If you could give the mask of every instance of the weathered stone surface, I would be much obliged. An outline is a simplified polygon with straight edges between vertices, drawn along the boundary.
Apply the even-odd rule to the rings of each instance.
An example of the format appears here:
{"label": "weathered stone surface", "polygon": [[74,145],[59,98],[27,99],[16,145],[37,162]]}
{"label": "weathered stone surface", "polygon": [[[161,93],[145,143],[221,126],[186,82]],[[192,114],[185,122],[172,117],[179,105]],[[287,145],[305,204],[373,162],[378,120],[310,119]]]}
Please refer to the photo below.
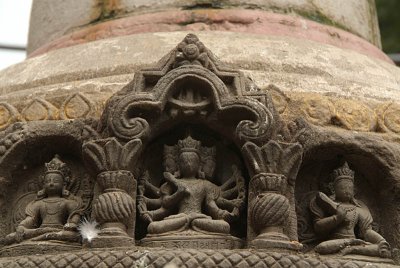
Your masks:
{"label": "weathered stone surface", "polygon": [[[380,47],[380,36],[373,2],[366,0],[355,0],[347,1],[345,6],[339,1],[283,0],[271,0],[267,1],[257,0],[244,1],[240,0],[215,1],[207,0],[192,0],[188,1],[170,0],[159,1],[155,0],[147,1],[142,0],[94,1],[87,0],[78,2],[70,1],[65,1],[56,4],[50,0],[34,1],[33,6],[28,52],[31,52],[48,42],[76,29],[91,23],[118,17],[127,16],[127,12],[131,17],[140,14],[173,9],[178,10],[192,10],[204,8],[233,9],[257,9],[289,14],[306,18],[345,29],[358,35]],[[67,13],[67,9],[72,11]]]}
{"label": "weathered stone surface", "polygon": [[[244,71],[261,87],[273,84],[285,91],[315,92],[338,96],[384,100],[400,100],[399,86],[400,82],[400,70],[394,66],[378,60],[346,50],[305,40],[300,42],[296,39],[281,37],[264,36],[223,32],[213,32],[203,33],[197,33],[206,45],[212,49],[218,57],[222,58],[224,63],[236,66]],[[143,34],[103,40],[54,51],[13,66],[0,72],[0,88],[3,98],[8,94],[21,90],[39,91],[42,86],[64,82],[90,80],[94,78],[124,74],[131,74],[143,66],[154,62],[163,55],[182,39],[185,33],[177,32],[175,33],[159,33]]]}
{"label": "weathered stone surface", "polygon": [[272,36],[284,36],[314,41],[319,43],[332,45],[341,48],[350,49],[360,53],[392,63],[392,61],[378,48],[362,38],[333,26],[325,25],[306,19],[298,17],[270,12],[257,10],[223,9],[218,10],[212,9],[196,9],[192,10],[173,10],[148,13],[105,21],[92,25],[87,26],[49,42],[29,54],[30,58],[47,52],[53,50],[80,44],[113,37],[144,33],[159,32],[184,31],[221,31],[249,33]]}
{"label": "weathered stone surface", "polygon": [[56,2],[52,1],[34,0],[32,6],[29,35],[28,46],[28,53],[34,49],[42,45],[48,41],[59,37],[76,27],[88,24],[100,16],[100,10],[98,6],[100,1],[92,1],[88,0],[80,1],[74,1],[72,0]]}

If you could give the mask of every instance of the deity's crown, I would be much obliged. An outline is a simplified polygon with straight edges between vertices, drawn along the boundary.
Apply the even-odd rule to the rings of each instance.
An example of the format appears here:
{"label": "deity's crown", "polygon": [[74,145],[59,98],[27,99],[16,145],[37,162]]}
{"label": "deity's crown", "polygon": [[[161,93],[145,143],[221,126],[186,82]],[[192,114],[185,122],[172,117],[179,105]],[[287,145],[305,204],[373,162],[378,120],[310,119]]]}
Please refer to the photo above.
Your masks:
{"label": "deity's crown", "polygon": [[334,179],[334,183],[335,183],[340,180],[345,179],[352,180],[350,181],[354,182],[354,171],[350,169],[347,162],[345,162],[342,166],[338,168],[333,171],[332,175]]}
{"label": "deity's crown", "polygon": [[201,142],[194,139],[189,135],[187,138],[178,141],[178,145],[179,151],[180,153],[185,152],[194,152],[198,154],[200,153],[201,146]]}
{"label": "deity's crown", "polygon": [[64,180],[69,179],[70,175],[70,171],[71,172],[67,165],[67,164],[60,160],[59,155],[55,155],[53,159],[50,162],[46,163],[45,164],[45,170],[46,168],[45,174],[52,173],[57,173],[63,176]]}

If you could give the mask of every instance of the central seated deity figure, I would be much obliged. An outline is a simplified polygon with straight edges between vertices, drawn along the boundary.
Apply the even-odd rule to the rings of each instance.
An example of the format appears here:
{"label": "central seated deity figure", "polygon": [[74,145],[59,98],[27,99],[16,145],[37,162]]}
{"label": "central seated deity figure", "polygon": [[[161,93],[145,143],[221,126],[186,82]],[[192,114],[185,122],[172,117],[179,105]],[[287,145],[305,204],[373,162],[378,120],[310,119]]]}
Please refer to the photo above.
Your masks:
{"label": "central seated deity figure", "polygon": [[164,174],[165,182],[158,188],[151,184],[148,171],[140,181],[138,197],[138,210],[142,219],[148,222],[148,237],[164,235],[189,233],[193,234],[230,235],[230,223],[238,217],[245,198],[245,191],[244,180],[236,166],[232,166],[233,174],[226,182],[219,186],[211,181],[215,167],[215,148],[202,147],[200,142],[189,136],[183,140],[179,140],[176,146],[164,146],[164,164],[165,170]]}

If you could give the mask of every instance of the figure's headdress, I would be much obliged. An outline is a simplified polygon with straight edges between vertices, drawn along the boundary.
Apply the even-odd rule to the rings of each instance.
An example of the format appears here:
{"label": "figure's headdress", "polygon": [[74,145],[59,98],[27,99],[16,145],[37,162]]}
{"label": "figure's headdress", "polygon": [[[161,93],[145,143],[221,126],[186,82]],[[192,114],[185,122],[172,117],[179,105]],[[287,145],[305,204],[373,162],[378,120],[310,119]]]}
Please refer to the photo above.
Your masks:
{"label": "figure's headdress", "polygon": [[53,159],[50,162],[46,163],[45,164],[45,175],[51,173],[57,173],[63,176],[65,184],[66,182],[67,184],[70,178],[71,172],[71,171],[67,165],[67,164],[60,160],[59,155],[55,155]]}
{"label": "figure's headdress", "polygon": [[178,143],[178,145],[179,153],[188,152],[194,152],[200,155],[201,146],[201,142],[194,139],[189,135],[188,137],[183,140],[179,140]]}
{"label": "figure's headdress", "polygon": [[[45,164],[45,169],[44,176],[40,176],[40,181],[43,185],[45,177],[48,174],[55,173],[59,174],[63,177],[64,185],[62,193],[63,196],[69,196],[70,192],[66,189],[74,183],[71,180],[71,171],[67,164],[60,160],[60,159],[59,155],[55,155],[53,159],[49,162]],[[46,194],[45,190],[41,189],[37,194],[37,199],[40,199],[45,198]]]}
{"label": "figure's headdress", "polygon": [[348,164],[349,163],[345,162],[342,167],[340,167],[334,170],[332,174],[333,179],[335,184],[339,181],[343,179],[351,180],[354,184],[354,176],[355,172],[349,168]]}

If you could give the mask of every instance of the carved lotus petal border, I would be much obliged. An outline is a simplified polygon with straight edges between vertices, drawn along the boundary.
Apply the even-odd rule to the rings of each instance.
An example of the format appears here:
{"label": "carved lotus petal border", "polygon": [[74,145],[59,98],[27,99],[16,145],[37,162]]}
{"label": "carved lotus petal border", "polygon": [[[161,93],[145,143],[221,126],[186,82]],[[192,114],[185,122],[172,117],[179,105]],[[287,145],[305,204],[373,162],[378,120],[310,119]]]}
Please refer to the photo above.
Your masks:
{"label": "carved lotus petal border", "polygon": [[63,119],[69,119],[86,118],[94,114],[94,104],[85,96],[81,93],[75,93],[66,98],[62,104],[60,108],[60,118]]}
{"label": "carved lotus petal border", "polygon": [[9,125],[20,120],[21,117],[17,109],[13,106],[5,102],[0,102],[0,129],[4,129],[5,128]]}
{"label": "carved lotus petal border", "polygon": [[43,99],[39,98],[35,98],[30,102],[26,106],[22,111],[21,114],[23,118],[27,121],[52,120],[57,119],[58,117],[58,109],[50,103]]}

